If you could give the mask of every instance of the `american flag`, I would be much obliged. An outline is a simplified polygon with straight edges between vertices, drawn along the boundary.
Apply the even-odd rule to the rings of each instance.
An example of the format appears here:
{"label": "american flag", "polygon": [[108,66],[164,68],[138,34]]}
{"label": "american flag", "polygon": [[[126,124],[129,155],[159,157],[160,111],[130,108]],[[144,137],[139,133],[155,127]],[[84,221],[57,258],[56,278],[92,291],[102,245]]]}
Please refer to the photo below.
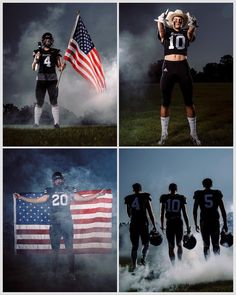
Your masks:
{"label": "american flag", "polygon": [[86,79],[91,82],[98,92],[103,92],[106,87],[105,82],[105,78],[101,62],[99,55],[83,22],[79,14],[76,19],[76,24],[71,37],[67,48],[65,54],[64,59],[70,62],[75,70],[80,74]]}
{"label": "american flag", "polygon": [[[111,253],[112,247],[112,193],[110,189],[107,189],[104,194],[91,201],[78,202],[74,201],[70,206],[74,227],[74,240],[73,245],[74,249],[74,253],[82,254],[97,253]],[[40,204],[26,202],[14,198],[14,222],[15,244],[15,250],[17,254],[22,253],[47,253],[51,251],[50,238],[49,239],[50,216],[50,207],[48,203],[38,203]],[[42,193],[21,193],[21,195],[31,198],[36,198],[43,195]],[[101,190],[91,190],[87,191],[80,191],[81,194],[88,196],[99,192]],[[61,239],[61,251],[65,249],[63,241]]]}

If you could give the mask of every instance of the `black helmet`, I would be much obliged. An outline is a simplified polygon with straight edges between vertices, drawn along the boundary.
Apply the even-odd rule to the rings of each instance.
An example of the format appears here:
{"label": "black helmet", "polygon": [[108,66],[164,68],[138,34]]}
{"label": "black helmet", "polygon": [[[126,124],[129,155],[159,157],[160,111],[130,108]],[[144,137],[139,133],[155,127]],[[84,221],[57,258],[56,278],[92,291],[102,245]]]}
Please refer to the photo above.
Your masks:
{"label": "black helmet", "polygon": [[55,172],[52,176],[52,181],[55,181],[56,179],[60,179],[64,180],[64,177],[61,172]]}
{"label": "black helmet", "polygon": [[150,244],[155,245],[153,246],[158,246],[162,243],[163,239],[161,234],[155,229],[152,229],[150,232],[149,236]]}
{"label": "black helmet", "polygon": [[197,243],[196,238],[192,235],[194,234],[185,234],[183,237],[183,247],[184,247],[189,250],[193,249],[196,245]]}
{"label": "black helmet", "polygon": [[227,233],[224,231],[222,231],[221,234],[220,241],[220,245],[226,247],[231,247],[233,244],[233,237],[232,233]]}
{"label": "black helmet", "polygon": [[[43,34],[42,37],[42,42],[44,46],[46,45],[50,47],[54,42],[53,35],[49,32],[47,32]],[[47,43],[46,44],[45,40],[48,39],[51,41]]]}

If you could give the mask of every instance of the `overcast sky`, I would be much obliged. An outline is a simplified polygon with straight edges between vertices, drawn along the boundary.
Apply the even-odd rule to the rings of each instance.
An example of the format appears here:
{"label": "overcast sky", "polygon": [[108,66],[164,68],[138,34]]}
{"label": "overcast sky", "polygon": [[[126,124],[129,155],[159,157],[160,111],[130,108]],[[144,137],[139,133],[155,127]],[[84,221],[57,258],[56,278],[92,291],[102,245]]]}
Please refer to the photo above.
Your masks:
{"label": "overcast sky", "polygon": [[3,3],[3,45],[4,57],[3,61],[4,67],[4,88],[3,103],[13,103],[19,107],[26,105],[33,105],[35,102],[35,96],[34,92],[35,86],[36,73],[31,70],[32,58],[32,51],[38,47],[38,43],[41,39],[42,34],[48,31],[52,33],[54,37],[54,47],[61,49],[62,55],[64,55],[75,21],[78,9],[83,21],[100,55],[104,69],[106,79],[107,89],[105,93],[101,95],[97,95],[95,91],[86,80],[76,73],[68,62],[66,70],[63,73],[59,88],[59,104],[74,112],[78,116],[82,117],[87,114],[96,112],[100,117],[100,121],[107,123],[116,123],[116,107],[117,99],[116,95],[117,65],[117,11],[116,4],[109,3],[105,4],[92,3],[88,4],[84,3],[55,4],[45,3]]}
{"label": "overcast sky", "polygon": [[207,63],[214,62],[218,63],[221,57],[227,54],[233,55],[233,3],[139,3],[124,3],[120,5],[119,15],[120,39],[120,70],[125,77],[126,81],[134,77],[140,78],[147,73],[148,65],[162,59],[164,54],[163,47],[157,37],[157,28],[155,20],[160,14],[168,9],[172,11],[180,9],[193,15],[197,18],[199,27],[196,32],[196,40],[190,46],[188,50],[188,58],[190,66],[201,72],[203,67]]}
{"label": "overcast sky", "polygon": [[132,193],[132,184],[139,181],[143,187],[143,191],[151,193],[153,201],[153,209],[159,225],[160,223],[160,214],[159,199],[161,194],[168,193],[168,185],[173,182],[177,184],[179,193],[187,196],[187,206],[190,218],[192,221],[192,215],[193,195],[195,190],[202,189],[202,180],[208,177],[213,180],[213,188],[221,190],[224,196],[225,207],[228,212],[232,211],[233,197],[233,152],[229,149],[120,149],[120,167],[119,174],[120,180],[119,193],[120,221],[128,221],[124,200],[125,196]]}

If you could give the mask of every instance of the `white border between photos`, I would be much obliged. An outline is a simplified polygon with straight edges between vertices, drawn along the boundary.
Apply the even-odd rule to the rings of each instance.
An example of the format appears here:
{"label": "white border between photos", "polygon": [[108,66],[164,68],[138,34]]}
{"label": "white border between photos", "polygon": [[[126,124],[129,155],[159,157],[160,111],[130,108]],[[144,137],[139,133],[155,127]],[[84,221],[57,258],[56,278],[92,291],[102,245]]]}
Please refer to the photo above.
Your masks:
{"label": "white border between photos", "polygon": [[[233,3],[233,34],[234,38],[233,46],[234,68],[234,80],[233,85],[236,85],[235,63],[236,51],[236,19],[235,21],[236,13],[236,0],[228,1],[219,0],[211,1],[202,0],[196,1],[183,0],[178,2],[173,0],[168,1],[158,0],[157,1],[151,0],[147,1],[141,0],[103,0],[105,1],[91,0],[67,1],[63,0],[39,1],[20,1],[12,0],[4,1],[0,0],[1,5],[0,16],[1,22],[0,26],[1,30],[1,41],[3,41],[3,3],[71,3],[112,3],[117,4],[117,147],[97,147],[99,149],[106,148],[117,149],[117,210],[119,211],[119,149],[135,149],[143,148],[148,149],[154,149],[157,147],[119,147],[119,4],[126,3],[192,3]],[[233,149],[233,179],[236,179],[235,171],[236,163],[236,124],[235,120],[236,106],[234,102],[233,107],[234,121],[233,125],[234,129],[233,136],[233,147],[197,147],[200,148],[204,148],[219,149],[224,148]],[[117,211],[117,292],[109,292],[105,294],[132,294],[132,292],[119,292],[119,213]],[[3,110],[3,42],[1,42],[0,49],[0,65],[1,63],[0,75],[1,83],[0,81],[1,107],[1,114]],[[14,148],[12,147],[3,147],[3,116],[1,116],[0,144],[1,148],[0,163],[3,168],[3,149]],[[1,261],[2,265],[0,273],[2,279],[3,275],[3,223],[2,221],[0,227],[1,239],[0,249],[1,255]],[[13,147],[16,149],[26,148],[32,149],[36,148],[69,149],[81,149],[85,147]],[[182,294],[178,292],[163,292],[153,293],[155,292],[145,293],[133,292],[133,294],[166,294]],[[20,292],[3,292],[3,280],[0,279],[0,294],[17,294]],[[234,290],[236,293],[236,272],[235,274],[236,256],[234,252],[234,280],[233,282]],[[43,292],[42,294],[75,294],[75,292],[72,293],[68,292]],[[0,187],[3,197],[3,169],[1,169],[0,174],[1,183]],[[101,294],[101,292],[78,292],[78,294]],[[157,148],[176,149],[180,149],[180,147],[159,147]],[[235,200],[236,192],[235,185],[233,185],[233,196]],[[235,215],[234,213],[234,236],[236,236]],[[233,98],[236,99],[235,87],[233,87]],[[1,200],[0,205],[1,212],[3,213],[3,204]],[[221,292],[220,294],[234,294],[234,292]],[[218,294],[214,292],[204,292],[204,294]],[[200,294],[193,292],[186,292],[184,294]],[[34,292],[27,292],[27,294],[41,294]],[[192,147],[181,147],[181,149],[189,149]],[[234,210],[236,205],[234,199]],[[95,147],[86,147],[87,148],[95,148]]]}

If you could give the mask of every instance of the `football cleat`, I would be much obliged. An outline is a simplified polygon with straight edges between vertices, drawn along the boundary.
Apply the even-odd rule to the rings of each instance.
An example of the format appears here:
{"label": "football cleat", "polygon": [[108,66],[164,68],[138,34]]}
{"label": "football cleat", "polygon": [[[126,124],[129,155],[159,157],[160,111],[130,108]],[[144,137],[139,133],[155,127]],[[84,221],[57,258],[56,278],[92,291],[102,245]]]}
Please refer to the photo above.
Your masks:
{"label": "football cleat", "polygon": [[140,261],[141,265],[145,266],[146,265],[146,261],[145,258],[142,257]]}
{"label": "football cleat", "polygon": [[59,124],[55,124],[54,127],[55,129],[59,129],[60,128]]}
{"label": "football cleat", "polygon": [[195,146],[201,146],[201,142],[196,134],[195,136],[190,135],[192,141]]}
{"label": "football cleat", "polygon": [[34,124],[33,127],[34,128],[38,128],[40,126],[38,124]]}
{"label": "football cleat", "polygon": [[168,134],[163,134],[165,135],[162,135],[160,140],[158,141],[158,145],[164,145],[166,140],[168,139]]}

